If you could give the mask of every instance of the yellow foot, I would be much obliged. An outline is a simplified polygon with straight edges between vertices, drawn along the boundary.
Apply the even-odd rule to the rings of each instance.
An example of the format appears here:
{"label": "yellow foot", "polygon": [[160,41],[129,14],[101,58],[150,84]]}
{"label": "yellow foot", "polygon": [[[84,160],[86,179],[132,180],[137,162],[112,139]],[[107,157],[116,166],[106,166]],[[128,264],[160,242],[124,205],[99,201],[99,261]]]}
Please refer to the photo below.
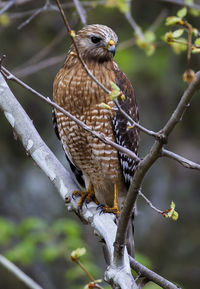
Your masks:
{"label": "yellow foot", "polygon": [[97,209],[101,208],[100,214],[103,213],[112,213],[116,215],[116,217],[118,217],[120,213],[118,203],[118,189],[116,184],[114,184],[114,198],[113,207],[109,207],[108,205],[102,205],[100,204],[97,208]]}
{"label": "yellow foot", "polygon": [[106,205],[100,205],[97,207],[97,209],[101,209],[100,214],[103,213],[113,213],[117,218],[120,214],[120,212],[118,206],[116,207],[110,207]]}
{"label": "yellow foot", "polygon": [[78,205],[78,209],[82,209],[83,204],[85,203],[86,205],[92,201],[96,203],[98,205],[99,203],[95,196],[95,194],[94,189],[92,184],[90,182],[89,188],[88,186],[88,190],[84,191],[74,191],[72,195],[72,197],[79,196],[81,197],[79,202]]}

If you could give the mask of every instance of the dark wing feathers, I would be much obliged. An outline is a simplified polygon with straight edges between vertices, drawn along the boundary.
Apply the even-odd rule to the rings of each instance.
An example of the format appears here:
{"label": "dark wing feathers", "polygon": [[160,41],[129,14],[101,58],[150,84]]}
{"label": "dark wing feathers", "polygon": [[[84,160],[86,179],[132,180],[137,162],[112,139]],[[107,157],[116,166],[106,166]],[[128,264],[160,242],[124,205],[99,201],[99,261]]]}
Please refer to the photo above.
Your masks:
{"label": "dark wing feathers", "polygon": [[[128,126],[129,124],[127,119],[123,116],[121,112],[118,111],[113,119],[113,126],[116,142],[120,145],[125,147],[131,150],[137,154],[138,150],[139,140],[139,134],[137,129],[133,128],[129,129]],[[119,100],[119,102],[123,110],[132,118],[137,122],[139,121],[139,117],[138,112],[137,105],[132,86],[125,74],[120,71],[116,71],[116,84],[120,89],[125,96],[125,101]],[[129,187],[135,170],[136,163],[137,164],[135,160],[131,159],[126,155],[120,152],[119,153],[119,159],[127,189],[127,191]]]}
{"label": "dark wing feathers", "polygon": [[[84,182],[82,171],[78,169],[74,165],[69,159],[66,153],[65,154],[66,158],[70,166],[71,170],[73,173],[78,183],[81,187],[85,188],[85,180]],[[54,128],[56,136],[57,136],[60,141],[60,137],[58,129],[56,117],[55,115],[55,111],[53,109],[52,114],[53,128]]]}

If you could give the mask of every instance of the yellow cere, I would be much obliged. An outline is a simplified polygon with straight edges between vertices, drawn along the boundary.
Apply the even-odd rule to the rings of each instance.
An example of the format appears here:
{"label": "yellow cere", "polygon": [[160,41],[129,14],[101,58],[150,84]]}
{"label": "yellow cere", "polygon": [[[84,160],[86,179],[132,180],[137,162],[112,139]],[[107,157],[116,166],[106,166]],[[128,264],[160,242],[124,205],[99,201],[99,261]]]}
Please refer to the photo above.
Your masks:
{"label": "yellow cere", "polygon": [[113,41],[112,39],[108,42],[108,46],[116,45],[115,44],[114,39]]}

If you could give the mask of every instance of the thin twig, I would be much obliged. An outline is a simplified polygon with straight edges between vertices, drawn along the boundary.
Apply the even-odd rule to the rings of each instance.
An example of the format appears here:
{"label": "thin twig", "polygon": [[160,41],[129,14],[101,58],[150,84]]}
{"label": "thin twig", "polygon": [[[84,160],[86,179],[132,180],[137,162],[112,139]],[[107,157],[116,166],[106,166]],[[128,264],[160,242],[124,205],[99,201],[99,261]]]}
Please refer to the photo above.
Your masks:
{"label": "thin twig", "polygon": [[173,152],[166,149],[162,149],[162,151],[161,156],[166,157],[167,157],[176,161],[177,161],[186,168],[191,169],[200,170],[200,164],[196,163],[185,158]]}
{"label": "thin twig", "polygon": [[118,109],[126,118],[130,123],[132,125],[148,135],[152,136],[156,138],[160,138],[162,137],[160,133],[157,133],[153,131],[147,129],[138,123],[133,120],[121,107],[118,100],[117,99],[115,100],[114,101]]}
{"label": "thin twig", "polygon": [[26,20],[18,26],[19,31],[21,29],[28,24],[37,16],[41,13],[48,10],[50,6],[51,7],[52,6],[49,0],[46,0],[46,1],[43,7],[40,8],[34,11],[34,13]]}
{"label": "thin twig", "polygon": [[167,2],[183,6],[185,6],[189,8],[195,9],[200,11],[200,5],[196,4],[190,4],[185,1],[179,0],[159,0],[163,2]]}
{"label": "thin twig", "polygon": [[29,288],[34,289],[41,289],[43,288],[32,279],[24,273],[24,272],[2,255],[0,255],[0,264],[19,279],[20,280]]}
{"label": "thin twig", "polygon": [[132,269],[136,272],[142,276],[143,276],[147,278],[151,281],[155,283],[165,289],[176,289],[181,288],[175,285],[174,284],[163,277],[159,275],[153,271],[149,269],[135,260],[135,259],[130,256],[129,255],[130,264]]}
{"label": "thin twig", "polygon": [[[23,11],[24,12],[9,13],[9,17],[11,18],[15,18],[16,19],[26,17],[35,13],[38,9],[29,9],[31,10]],[[105,0],[103,1],[95,1],[95,3],[92,1],[81,1],[81,4],[86,7],[95,7],[97,5],[103,5],[105,4]],[[51,5],[46,11],[52,12],[56,11],[60,11],[59,10],[56,5]],[[63,3],[62,7],[65,9],[66,8],[72,8],[74,7],[74,3],[72,2],[70,3]]]}
{"label": "thin twig", "polygon": [[163,9],[154,21],[149,27],[148,30],[152,31],[152,32],[156,30],[160,25],[166,17],[167,15],[167,9]]}
{"label": "thin twig", "polygon": [[154,206],[150,200],[141,192],[141,189],[138,194],[138,195],[142,197],[150,207],[158,213],[162,215],[163,215],[164,211],[162,211]]}
{"label": "thin twig", "polygon": [[10,0],[9,2],[5,4],[5,5],[0,11],[0,15],[4,14],[5,12],[15,4],[16,0]]}
{"label": "thin twig", "polygon": [[84,26],[87,25],[87,21],[86,19],[87,15],[85,9],[83,7],[82,3],[78,0],[73,0],[75,7],[81,20],[81,21]]}
{"label": "thin twig", "polygon": [[145,40],[145,38],[141,29],[137,24],[133,17],[132,18],[131,9],[131,1],[130,1],[127,3],[129,6],[128,12],[125,13],[125,16],[127,20],[135,32],[138,37],[143,40]]}
{"label": "thin twig", "polygon": [[[17,74],[20,71],[28,66],[35,64],[39,64],[38,62],[40,61],[50,53],[56,45],[58,45],[62,39],[63,39],[65,35],[65,31],[63,30],[61,30],[51,42],[37,53],[22,64],[19,66],[13,69],[12,72],[13,74]],[[47,62],[47,59],[46,60]]]}
{"label": "thin twig", "polygon": [[81,269],[82,269],[89,279],[89,280],[93,282],[94,281],[96,280],[93,278],[93,277],[88,271],[85,267],[79,260],[80,259],[75,259],[74,262],[79,265]]}
{"label": "thin twig", "polygon": [[11,72],[13,73],[18,77],[22,77],[20,78],[26,77],[41,70],[46,68],[57,64],[63,62],[64,59],[66,55],[64,54],[60,55],[57,56],[53,57],[52,57],[45,59],[44,60],[39,62],[34,65],[29,66],[21,69],[17,69]]}
{"label": "thin twig", "polygon": [[127,155],[131,158],[132,158],[138,162],[140,161],[140,159],[135,153],[128,149],[121,146],[114,142],[109,139],[104,135],[92,130],[92,128],[91,128],[64,109],[58,105],[35,90],[33,89],[22,81],[9,72],[5,67],[1,66],[1,69],[0,69],[3,74],[8,80],[12,80],[16,82],[31,92],[38,96],[44,101],[54,108],[55,108],[71,119],[77,124],[85,130],[92,134],[92,135],[100,140],[106,144],[107,144],[113,147],[117,150]]}

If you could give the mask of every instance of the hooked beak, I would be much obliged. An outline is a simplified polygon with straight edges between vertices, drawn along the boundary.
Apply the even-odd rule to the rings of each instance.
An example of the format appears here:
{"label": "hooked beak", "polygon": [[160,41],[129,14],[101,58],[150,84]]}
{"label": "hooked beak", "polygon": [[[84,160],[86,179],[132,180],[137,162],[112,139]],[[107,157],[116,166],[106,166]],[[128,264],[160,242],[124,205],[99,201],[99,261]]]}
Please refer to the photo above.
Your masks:
{"label": "hooked beak", "polygon": [[108,43],[106,49],[107,47],[107,50],[113,54],[113,57],[115,55],[116,47],[116,43],[111,39]]}

